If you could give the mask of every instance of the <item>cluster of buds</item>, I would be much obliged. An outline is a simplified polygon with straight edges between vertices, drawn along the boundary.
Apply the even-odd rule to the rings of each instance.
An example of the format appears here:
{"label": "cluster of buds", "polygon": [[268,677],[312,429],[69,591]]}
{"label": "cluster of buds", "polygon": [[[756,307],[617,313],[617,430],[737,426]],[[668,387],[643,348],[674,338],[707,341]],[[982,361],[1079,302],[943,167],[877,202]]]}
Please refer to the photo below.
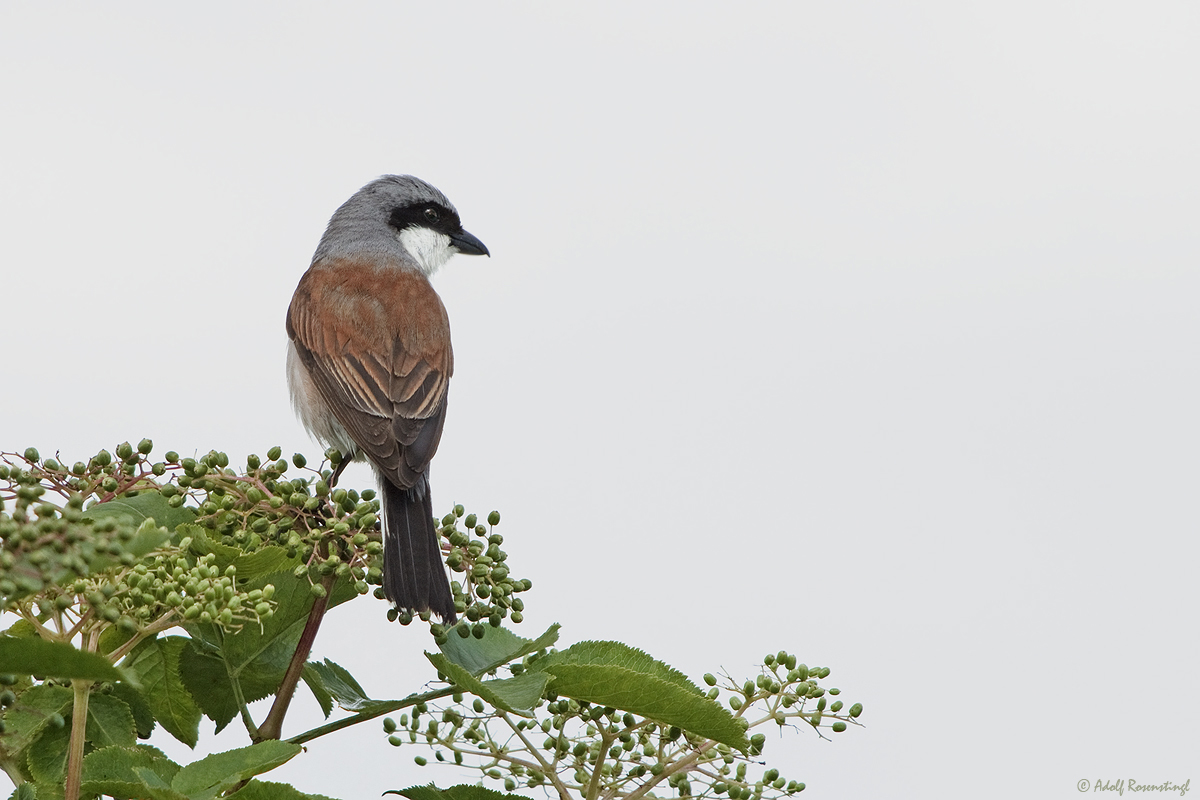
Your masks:
{"label": "cluster of buds", "polygon": [[[313,595],[323,595],[328,575],[351,582],[358,593],[382,595],[382,548],[379,499],[374,489],[358,490],[330,486],[341,455],[331,449],[318,470],[309,468],[303,454],[285,460],[279,447],[270,448],[265,459],[251,453],[242,472],[230,467],[230,457],[216,450],[197,457],[183,457],[171,450],[160,460],[152,459],[153,443],[144,439],[135,446],[126,443],[68,467],[55,458],[43,459],[35,449],[0,456],[0,604],[36,594],[41,613],[82,603],[91,614],[113,622],[132,632],[174,614],[178,619],[234,625],[271,614],[270,589],[240,592],[233,567],[218,568],[214,558],[185,535],[176,535],[117,514],[90,518],[94,505],[156,493],[183,522],[202,528],[208,543],[250,553],[272,546],[284,549],[297,579],[309,580]],[[459,635],[483,634],[480,625],[522,621],[523,601],[515,595],[530,588],[531,582],[510,577],[495,510],[484,521],[459,505],[440,522],[448,564],[458,578],[452,584],[457,612],[464,621],[456,629]],[[413,615],[391,609],[388,616],[408,625]],[[145,546],[151,531],[161,534],[151,547]],[[437,638],[449,635],[443,627],[433,627]]]}
{"label": "cluster of buds", "polygon": [[[460,504],[442,519],[438,532],[448,548],[446,562],[456,577],[451,584],[457,613],[462,619],[453,631],[464,638],[472,635],[482,639],[485,624],[498,628],[506,618],[517,624],[523,620],[524,601],[516,594],[529,590],[532,586],[530,579],[517,579],[511,576],[506,562],[509,555],[500,547],[504,537],[493,529],[500,523],[500,512],[492,511],[484,521],[476,514],[470,513]],[[414,618],[411,613],[390,609],[388,618],[408,625]],[[440,643],[449,632],[440,625],[433,629]],[[383,597],[382,587],[375,590],[376,597]],[[420,617],[428,620],[428,612],[423,612]]]}
{"label": "cluster of buds", "polygon": [[246,591],[239,588],[234,567],[218,568],[214,554],[193,552],[191,537],[173,533],[150,518],[139,521],[132,515],[133,499],[154,491],[171,497],[175,484],[161,481],[180,460],[170,453],[164,462],[151,463],[152,442],[143,439],[136,448],[126,442],[115,449],[115,457],[104,449],[87,461],[67,467],[55,458],[42,459],[35,448],[20,454],[3,454],[0,469],[0,610],[15,612],[53,638],[69,640],[77,633],[115,628],[127,640],[139,633],[152,633],[185,621],[210,622],[232,628],[273,615],[272,586]]}

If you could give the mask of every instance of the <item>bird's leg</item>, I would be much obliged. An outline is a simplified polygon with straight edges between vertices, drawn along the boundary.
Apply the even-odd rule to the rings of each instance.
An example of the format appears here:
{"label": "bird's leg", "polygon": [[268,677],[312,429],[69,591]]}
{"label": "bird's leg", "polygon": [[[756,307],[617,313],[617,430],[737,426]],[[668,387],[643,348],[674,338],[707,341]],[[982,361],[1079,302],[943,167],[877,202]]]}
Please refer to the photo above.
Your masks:
{"label": "bird's leg", "polygon": [[339,478],[342,472],[352,459],[350,455],[344,455],[334,470],[329,481],[329,485],[331,489],[336,486]]}

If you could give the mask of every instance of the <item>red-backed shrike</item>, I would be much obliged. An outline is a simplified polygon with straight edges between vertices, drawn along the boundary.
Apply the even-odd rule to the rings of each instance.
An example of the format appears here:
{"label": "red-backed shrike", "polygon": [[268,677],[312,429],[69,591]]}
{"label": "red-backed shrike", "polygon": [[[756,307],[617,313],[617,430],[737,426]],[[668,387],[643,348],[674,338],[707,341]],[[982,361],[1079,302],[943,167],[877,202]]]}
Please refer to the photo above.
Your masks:
{"label": "red-backed shrike", "polygon": [[360,189],[333,214],[309,268],[297,287],[287,315],[289,388],[296,411],[304,427],[324,445],[335,447],[349,460],[370,460],[380,481],[384,519],[383,589],[395,607],[416,612],[429,610],[451,625],[457,618],[433,516],[427,469],[440,441],[453,362],[448,315],[428,278],[454,254],[489,255],[484,243],[463,229],[456,209],[439,190],[412,176],[383,176]]}

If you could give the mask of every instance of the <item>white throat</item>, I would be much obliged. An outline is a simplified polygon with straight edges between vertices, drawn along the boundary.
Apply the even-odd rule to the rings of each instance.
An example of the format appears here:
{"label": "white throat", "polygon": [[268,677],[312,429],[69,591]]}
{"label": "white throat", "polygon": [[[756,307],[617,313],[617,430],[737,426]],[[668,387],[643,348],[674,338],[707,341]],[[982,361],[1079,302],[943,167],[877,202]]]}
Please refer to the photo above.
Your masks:
{"label": "white throat", "polygon": [[400,231],[397,238],[405,249],[417,262],[422,272],[431,277],[454,253],[450,238],[446,235],[425,227],[409,227]]}

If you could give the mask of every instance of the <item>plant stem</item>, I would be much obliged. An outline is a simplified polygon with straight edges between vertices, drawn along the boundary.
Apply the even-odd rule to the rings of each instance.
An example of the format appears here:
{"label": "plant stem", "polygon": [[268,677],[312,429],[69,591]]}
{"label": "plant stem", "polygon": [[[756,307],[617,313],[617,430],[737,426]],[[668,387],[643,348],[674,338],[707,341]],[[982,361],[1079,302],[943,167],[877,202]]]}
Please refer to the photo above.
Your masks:
{"label": "plant stem", "polygon": [[452,686],[445,689],[420,695],[414,695],[407,698],[382,705],[310,730],[288,739],[289,743],[302,744],[329,733],[397,711],[423,702],[427,702],[451,695],[460,690],[457,686]]}
{"label": "plant stem", "polygon": [[608,757],[608,750],[614,739],[606,733],[601,734],[600,744],[593,769],[591,779],[584,793],[585,800],[596,800],[600,783],[600,779],[603,765]]}
{"label": "plant stem", "polygon": [[73,706],[64,791],[64,800],[78,800],[82,779],[82,764],[86,734],[86,727],[90,689],[92,682],[87,680],[75,679],[72,681],[73,697]]}
{"label": "plant stem", "polygon": [[323,617],[328,605],[329,599],[336,577],[335,573],[331,573],[323,579],[321,584],[325,591],[324,595],[315,599],[306,624],[284,677],[276,694],[276,698],[267,717],[258,728],[256,741],[280,738],[284,719],[314,642]]}

